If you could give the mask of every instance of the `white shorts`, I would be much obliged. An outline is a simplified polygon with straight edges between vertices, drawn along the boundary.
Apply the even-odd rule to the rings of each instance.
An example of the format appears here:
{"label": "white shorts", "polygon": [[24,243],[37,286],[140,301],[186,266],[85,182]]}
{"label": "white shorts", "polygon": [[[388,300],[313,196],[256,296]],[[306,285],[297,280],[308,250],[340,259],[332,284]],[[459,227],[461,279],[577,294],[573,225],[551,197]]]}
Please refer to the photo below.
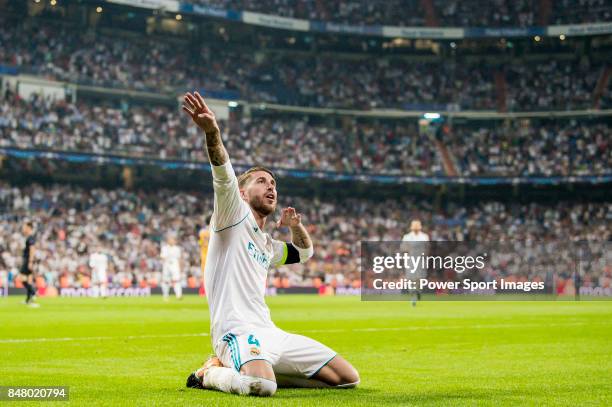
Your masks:
{"label": "white shorts", "polygon": [[180,267],[168,266],[164,266],[162,272],[162,280],[164,283],[168,283],[181,280],[180,279]]}
{"label": "white shorts", "polygon": [[232,331],[223,336],[215,345],[215,351],[217,356],[225,366],[232,367],[238,371],[244,364],[253,360],[264,360],[270,363],[273,368],[274,374],[309,378],[313,376],[336,356],[336,352],[315,340],[301,335],[288,333],[278,328],[247,328]]}
{"label": "white shorts", "polygon": [[103,284],[108,282],[107,279],[107,272],[103,270],[96,270],[94,269],[92,273],[92,284]]}

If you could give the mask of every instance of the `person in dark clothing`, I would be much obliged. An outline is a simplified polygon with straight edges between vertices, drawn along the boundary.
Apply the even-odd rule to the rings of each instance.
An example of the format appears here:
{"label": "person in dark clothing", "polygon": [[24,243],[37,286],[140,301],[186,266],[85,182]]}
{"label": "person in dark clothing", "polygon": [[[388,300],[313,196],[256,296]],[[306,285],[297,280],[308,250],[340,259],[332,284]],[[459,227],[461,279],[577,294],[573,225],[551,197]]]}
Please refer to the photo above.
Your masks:
{"label": "person in dark clothing", "polygon": [[35,256],[36,242],[34,232],[34,227],[32,221],[26,221],[23,225],[22,232],[26,240],[23,252],[23,258],[20,273],[23,277],[23,283],[26,290],[26,298],[25,302],[27,305],[38,306],[34,303],[35,289],[34,257]]}

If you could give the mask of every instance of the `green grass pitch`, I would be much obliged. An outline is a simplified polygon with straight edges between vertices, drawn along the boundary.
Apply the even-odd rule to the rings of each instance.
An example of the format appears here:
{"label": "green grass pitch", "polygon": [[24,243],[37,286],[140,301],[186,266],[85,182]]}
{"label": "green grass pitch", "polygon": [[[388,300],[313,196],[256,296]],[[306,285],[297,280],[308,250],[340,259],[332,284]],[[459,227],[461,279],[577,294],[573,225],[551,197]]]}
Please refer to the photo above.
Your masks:
{"label": "green grass pitch", "polygon": [[[91,298],[43,298],[39,309],[26,308],[18,297],[0,299],[0,385],[70,385],[70,402],[54,405],[173,406],[255,405],[406,405],[425,406],[526,405],[601,406],[612,405],[612,302],[421,302],[414,308],[405,302],[361,302],[359,298],[300,296],[281,296],[268,298],[274,322],[283,329],[310,336],[330,346],[354,364],[361,374],[361,386],[354,390],[324,390],[280,389],[272,399],[258,399],[184,388],[185,379],[211,352],[206,300],[193,296],[164,303],[160,297],[95,299]],[[41,406],[40,402],[20,402],[19,406]]]}

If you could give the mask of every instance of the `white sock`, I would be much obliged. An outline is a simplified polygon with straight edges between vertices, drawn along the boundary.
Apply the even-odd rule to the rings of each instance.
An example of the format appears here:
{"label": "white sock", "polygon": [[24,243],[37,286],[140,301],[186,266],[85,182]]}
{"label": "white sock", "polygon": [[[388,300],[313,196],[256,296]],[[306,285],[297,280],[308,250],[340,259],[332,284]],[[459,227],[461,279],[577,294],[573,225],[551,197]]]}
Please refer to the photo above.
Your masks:
{"label": "white sock", "polygon": [[107,297],[107,287],[104,285],[103,284],[100,288],[100,293],[102,297]]}
{"label": "white sock", "polygon": [[212,366],[206,371],[203,380],[203,384],[205,388],[214,389],[227,393],[231,393],[243,395],[270,396],[274,394],[277,387],[276,382],[267,379],[244,375],[231,368]]}
{"label": "white sock", "polygon": [[180,282],[178,282],[174,284],[174,290],[176,297],[177,298],[181,298],[182,294],[182,286]]}

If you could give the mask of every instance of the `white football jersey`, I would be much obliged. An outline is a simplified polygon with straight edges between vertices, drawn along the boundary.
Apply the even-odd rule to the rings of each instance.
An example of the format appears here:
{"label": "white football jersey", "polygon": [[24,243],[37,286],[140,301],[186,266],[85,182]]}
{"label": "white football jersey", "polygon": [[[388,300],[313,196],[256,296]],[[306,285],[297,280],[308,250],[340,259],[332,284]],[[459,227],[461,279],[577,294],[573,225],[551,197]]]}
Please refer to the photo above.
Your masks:
{"label": "white football jersey", "polygon": [[180,266],[181,252],[181,248],[177,245],[173,245],[163,244],[161,248],[160,258],[161,258],[165,266],[176,267]]}
{"label": "white football jersey", "polygon": [[106,254],[99,252],[95,252],[90,255],[89,264],[90,268],[97,272],[106,272],[108,268],[108,257]]}
{"label": "white football jersey", "polygon": [[403,236],[402,241],[409,242],[427,242],[430,240],[428,234],[421,232],[415,233],[411,231]]}
{"label": "white football jersey", "polygon": [[214,343],[231,330],[246,326],[261,327],[274,327],[269,310],[264,299],[268,270],[271,266],[284,264],[287,256],[287,244],[273,239],[259,228],[249,206],[240,196],[237,178],[230,162],[222,166],[212,166],[214,193],[214,210],[211,222],[211,233],[205,270],[205,287],[209,305],[211,324],[211,336]]}

